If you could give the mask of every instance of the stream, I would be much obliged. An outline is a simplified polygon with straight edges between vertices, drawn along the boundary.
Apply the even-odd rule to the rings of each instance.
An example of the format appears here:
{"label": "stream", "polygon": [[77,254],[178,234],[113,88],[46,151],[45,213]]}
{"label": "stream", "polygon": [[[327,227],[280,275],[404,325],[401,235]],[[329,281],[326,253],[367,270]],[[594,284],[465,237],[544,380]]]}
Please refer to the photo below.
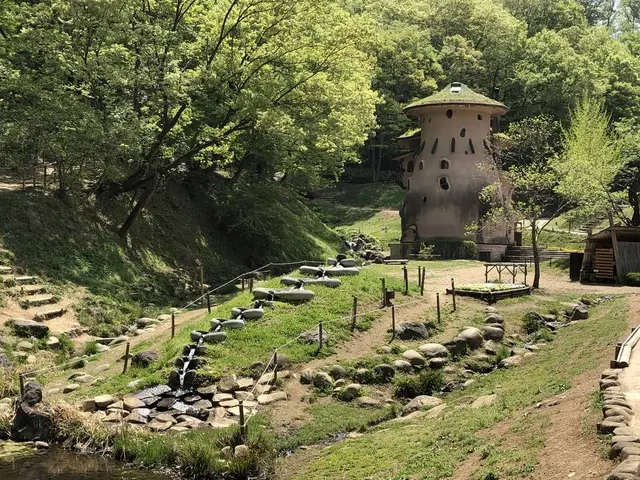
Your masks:
{"label": "stream", "polygon": [[77,454],[57,448],[51,448],[50,450],[37,452],[26,452],[9,455],[0,455],[0,480],[131,480],[171,480],[172,477],[161,473],[127,467],[122,463],[109,458],[96,455]]}

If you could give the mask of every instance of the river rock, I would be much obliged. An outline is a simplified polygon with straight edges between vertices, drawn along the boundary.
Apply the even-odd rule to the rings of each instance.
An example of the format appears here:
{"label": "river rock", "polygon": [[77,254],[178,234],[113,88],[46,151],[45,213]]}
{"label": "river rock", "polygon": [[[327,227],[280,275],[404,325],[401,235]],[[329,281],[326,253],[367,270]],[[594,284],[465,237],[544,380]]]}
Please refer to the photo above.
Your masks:
{"label": "river rock", "polygon": [[208,386],[200,387],[196,389],[196,391],[201,397],[209,399],[212,398],[213,395],[217,393],[217,386],[215,385],[210,385]]}
{"label": "river rock", "polygon": [[11,368],[12,366],[11,362],[8,357],[5,353],[0,353],[0,368],[7,369],[7,368]]}
{"label": "river rock", "polygon": [[12,325],[13,329],[18,336],[28,337],[32,336],[38,338],[42,338],[46,337],[49,332],[49,327],[46,325],[35,321],[23,319],[12,319],[8,322]]}
{"label": "river rock", "polygon": [[198,342],[203,335],[203,332],[197,331],[196,332],[195,330],[190,332],[190,337],[192,341],[197,342]]}
{"label": "river rock", "polygon": [[241,444],[242,445],[237,445],[234,450],[234,457],[237,458],[241,458],[249,456],[249,449],[247,445]]}
{"label": "river rock", "polygon": [[484,339],[481,332],[478,328],[472,327],[468,327],[458,334],[457,338],[463,339],[471,350],[476,349],[481,347]]}
{"label": "river rock", "polygon": [[146,317],[138,318],[135,322],[139,329],[140,328],[144,328],[151,325],[156,325],[161,322],[159,320]]}
{"label": "river rock", "polygon": [[588,319],[589,315],[589,313],[586,307],[582,306],[576,306],[571,313],[569,317],[570,320],[583,320]]}
{"label": "river rock", "polygon": [[46,342],[46,346],[49,348],[58,348],[61,344],[59,338],[58,338],[54,336],[50,336],[47,340]]}
{"label": "river rock", "polygon": [[393,362],[393,366],[396,370],[404,372],[408,372],[412,370],[412,366],[411,365],[408,361],[399,359],[400,360],[396,360]]}
{"label": "river rock", "polygon": [[227,337],[227,336],[226,332],[220,331],[219,332],[209,333],[203,335],[203,338],[206,343],[220,343],[225,341]]}
{"label": "river rock", "polygon": [[69,384],[63,387],[62,393],[70,393],[78,389],[79,388],[79,384],[71,383],[73,384]]}
{"label": "river rock", "polygon": [[503,318],[500,315],[496,314],[488,314],[484,321],[487,324],[503,324],[504,322]]}
{"label": "river rock", "polygon": [[218,383],[218,390],[221,392],[229,393],[239,389],[237,378],[238,377],[234,374],[228,376],[221,379]]}
{"label": "river rock", "polygon": [[227,401],[232,400],[234,399],[233,395],[229,393],[220,393],[213,395],[212,400],[214,403],[218,403]]}
{"label": "river rock", "polygon": [[94,398],[94,400],[95,404],[98,409],[104,409],[108,406],[116,402],[116,399],[111,395],[100,395]]}
{"label": "river rock", "polygon": [[106,345],[104,345],[100,343],[96,343],[96,352],[99,353],[103,353],[110,350],[110,347]]}
{"label": "river rock", "polygon": [[269,394],[263,394],[258,396],[257,400],[259,405],[268,405],[275,402],[287,399],[287,393],[279,391]]}
{"label": "river rock", "polygon": [[497,398],[497,394],[490,394],[492,395],[487,395],[481,396],[474,400],[472,404],[471,403],[471,408],[476,409],[482,408],[493,404]]}
{"label": "river rock", "polygon": [[329,373],[332,378],[336,379],[346,378],[348,374],[346,369],[340,365],[334,365],[330,368]]}
{"label": "river rock", "polygon": [[498,365],[499,368],[508,368],[519,365],[522,361],[523,357],[520,355],[513,355],[515,356],[508,357],[500,361]]}
{"label": "river rock", "polygon": [[25,402],[21,402],[17,408],[11,426],[11,439],[18,441],[51,441],[55,433],[54,423],[51,415],[48,411],[31,407]]}
{"label": "river rock", "polygon": [[504,331],[500,328],[489,326],[485,326],[483,330],[483,335],[486,340],[499,341],[503,339],[504,335]]}
{"label": "river rock", "polygon": [[151,430],[160,432],[168,430],[172,427],[175,421],[174,419],[174,422],[165,421],[161,421],[156,418],[153,418],[147,425]]}
{"label": "river rock", "polygon": [[85,374],[83,375],[78,376],[75,378],[75,382],[82,384],[89,384],[93,383],[97,379],[91,375]]}
{"label": "river rock", "polygon": [[382,404],[381,403],[380,401],[371,397],[366,396],[362,396],[357,398],[355,402],[358,406],[365,407],[378,407]]}
{"label": "river rock", "polygon": [[415,411],[423,409],[427,407],[434,407],[438,405],[442,404],[442,400],[436,397],[425,395],[421,395],[412,399],[408,404],[403,407],[402,414],[406,415]]}
{"label": "river rock", "polygon": [[255,400],[255,396],[252,393],[244,391],[238,391],[234,392],[234,395],[237,400],[247,401],[251,401]]}
{"label": "river rock", "polygon": [[420,346],[419,349],[421,354],[427,358],[442,357],[446,357],[450,354],[446,347],[440,344],[436,343],[428,343]]}
{"label": "river rock", "polygon": [[313,383],[313,378],[316,374],[317,373],[313,370],[309,369],[304,369],[300,374],[300,383],[303,384],[309,384]]}
{"label": "river rock", "polygon": [[359,396],[362,389],[362,385],[355,383],[354,384],[350,384],[345,387],[341,394],[342,399],[346,401],[351,401]]}
{"label": "river rock", "polygon": [[213,406],[212,402],[210,400],[202,399],[193,403],[193,407],[200,410],[206,410],[212,408]]}
{"label": "river rock", "polygon": [[440,357],[435,357],[437,358],[431,358],[428,362],[428,366],[432,369],[440,369],[444,367],[448,362],[448,359]]}
{"label": "river rock", "polygon": [[159,354],[155,351],[145,351],[137,353],[133,356],[131,360],[131,364],[133,367],[144,368],[148,367],[159,359]]}
{"label": "river rock", "polygon": [[127,423],[140,424],[146,424],[147,422],[147,418],[141,415],[140,413],[136,412],[131,412],[126,418]]}
{"label": "river rock", "polygon": [[403,353],[403,358],[409,362],[413,366],[420,366],[425,364],[426,362],[425,358],[421,354],[414,350],[408,350]]}
{"label": "river rock", "polygon": [[123,344],[129,341],[129,337],[125,336],[120,336],[115,338],[109,342],[108,346],[112,347],[116,345]]}
{"label": "river rock", "polygon": [[33,349],[35,347],[34,346],[31,342],[25,341],[21,341],[16,345],[16,349],[19,350],[28,351]]}
{"label": "river rock", "polygon": [[135,397],[131,396],[125,396],[122,401],[123,403],[123,408],[128,411],[133,411],[134,409],[141,408],[145,407],[145,403],[141,400]]}
{"label": "river rock", "polygon": [[429,334],[428,330],[425,323],[415,322],[405,322],[397,325],[395,331],[397,338],[404,340],[417,340],[424,339],[428,338]]}
{"label": "river rock", "polygon": [[313,379],[313,383],[315,387],[322,388],[328,388],[333,386],[333,381],[330,375],[324,372],[317,372]]}

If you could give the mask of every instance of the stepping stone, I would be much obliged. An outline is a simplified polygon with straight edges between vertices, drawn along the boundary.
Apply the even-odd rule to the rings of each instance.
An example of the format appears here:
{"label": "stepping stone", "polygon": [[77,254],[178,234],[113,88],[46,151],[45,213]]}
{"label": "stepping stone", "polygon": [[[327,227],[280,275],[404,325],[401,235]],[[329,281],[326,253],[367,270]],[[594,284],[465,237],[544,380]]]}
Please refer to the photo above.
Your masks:
{"label": "stepping stone", "polygon": [[57,308],[51,308],[45,309],[35,315],[34,316],[34,320],[39,321],[46,320],[62,316],[67,312],[66,308],[55,307]]}
{"label": "stepping stone", "polygon": [[43,285],[36,284],[34,285],[23,285],[12,288],[12,291],[17,293],[21,295],[34,295],[39,294],[46,293],[47,287]]}
{"label": "stepping stone", "polygon": [[95,381],[94,377],[90,375],[82,375],[77,377],[76,376],[75,381],[78,383],[85,384],[89,384]]}
{"label": "stepping stone", "polygon": [[287,393],[279,391],[269,394],[263,394],[258,396],[258,403],[261,405],[268,405],[275,402],[287,399]]}
{"label": "stepping stone", "polygon": [[79,388],[79,384],[68,384],[63,388],[62,392],[66,394],[66,393],[70,393],[78,389]]}
{"label": "stepping stone", "polygon": [[173,423],[168,421],[164,422],[157,419],[152,419],[147,425],[151,430],[156,431],[165,431],[170,429],[173,425]]}
{"label": "stepping stone", "polygon": [[123,398],[123,408],[129,411],[133,411],[135,409],[146,407],[143,401],[135,397],[131,396],[127,396]]}
{"label": "stepping stone", "polygon": [[112,404],[117,400],[111,395],[99,395],[94,398],[94,401],[98,409],[103,409]]}
{"label": "stepping stone", "polygon": [[39,294],[37,295],[33,295],[29,297],[23,299],[19,302],[23,308],[27,308],[40,306],[50,304],[56,303],[56,299],[53,295],[47,294]]}
{"label": "stepping stone", "polygon": [[38,279],[38,277],[34,276],[16,276],[18,277],[14,277],[14,281],[18,284],[20,285],[35,284]]}

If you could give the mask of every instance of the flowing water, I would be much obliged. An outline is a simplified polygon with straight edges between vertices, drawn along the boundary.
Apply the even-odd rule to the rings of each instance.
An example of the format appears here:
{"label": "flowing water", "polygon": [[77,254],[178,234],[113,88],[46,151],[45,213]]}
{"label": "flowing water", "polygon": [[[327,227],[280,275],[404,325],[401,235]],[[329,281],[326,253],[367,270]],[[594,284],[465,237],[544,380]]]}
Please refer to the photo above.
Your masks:
{"label": "flowing water", "polygon": [[170,476],[160,473],[126,467],[123,463],[97,455],[81,455],[55,448],[46,451],[38,452],[28,452],[5,456],[0,455],[0,480],[171,480]]}

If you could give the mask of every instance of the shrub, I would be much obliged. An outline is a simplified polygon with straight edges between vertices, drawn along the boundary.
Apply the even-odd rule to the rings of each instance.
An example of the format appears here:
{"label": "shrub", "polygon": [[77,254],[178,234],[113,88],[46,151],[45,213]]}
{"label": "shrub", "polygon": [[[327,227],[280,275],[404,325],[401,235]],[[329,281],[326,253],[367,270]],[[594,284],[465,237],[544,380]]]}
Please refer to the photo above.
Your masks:
{"label": "shrub", "polygon": [[630,272],[625,275],[625,280],[627,285],[634,286],[640,286],[640,272]]}
{"label": "shrub", "polygon": [[85,354],[90,356],[98,353],[97,345],[97,341],[91,341],[85,344]]}
{"label": "shrub", "polygon": [[501,344],[498,349],[496,359],[496,363],[498,364],[499,363],[510,356],[510,350],[506,346]]}
{"label": "shrub", "polygon": [[438,370],[432,370],[428,369],[422,371],[416,376],[398,376],[394,381],[394,395],[401,398],[413,398],[419,395],[430,395],[438,391],[442,388],[444,382],[442,372]]}
{"label": "shrub", "polygon": [[535,332],[533,336],[533,340],[531,341],[537,342],[541,340],[543,340],[547,342],[549,342],[553,341],[555,337],[553,333],[550,329],[546,328],[542,328]]}
{"label": "shrub", "polygon": [[436,240],[428,243],[433,247],[433,254],[438,255],[442,259],[478,259],[479,255],[477,245],[472,241],[467,240],[463,241],[457,240]]}
{"label": "shrub", "polygon": [[532,334],[540,329],[540,324],[538,314],[534,312],[530,312],[525,315],[523,322],[523,328],[527,334]]}

